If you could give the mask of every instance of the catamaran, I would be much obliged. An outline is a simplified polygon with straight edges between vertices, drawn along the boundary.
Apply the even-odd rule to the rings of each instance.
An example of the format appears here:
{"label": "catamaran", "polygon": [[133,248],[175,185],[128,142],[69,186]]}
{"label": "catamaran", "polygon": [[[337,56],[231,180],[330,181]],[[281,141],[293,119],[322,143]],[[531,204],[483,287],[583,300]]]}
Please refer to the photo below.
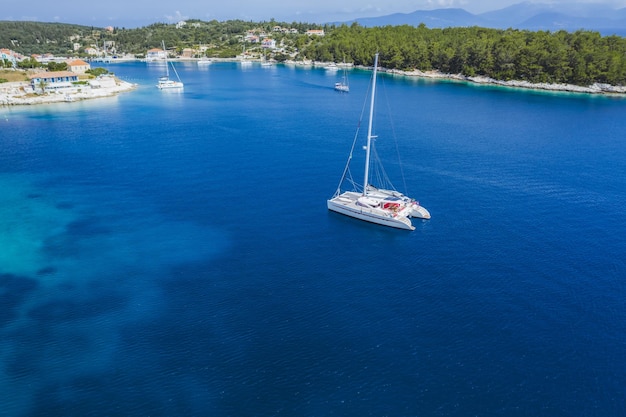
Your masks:
{"label": "catamaran", "polygon": [[[162,41],[163,49],[165,53],[166,75],[159,78],[158,81],[157,88],[162,89],[180,89],[184,87],[184,85],[180,79],[173,64],[168,61],[167,56],[167,52],[165,48],[164,41]],[[169,76],[169,67],[170,63],[177,78],[177,80],[171,80]]]}
{"label": "catamaran", "polygon": [[[374,148],[374,142],[377,137],[372,134],[378,60],[378,52],[375,56],[372,78],[371,93],[366,149],[364,176],[364,186],[360,187],[352,180],[350,172],[350,164],[357,138],[356,134],[349,158],[336,191],[332,198],[326,201],[329,210],[358,219],[381,225],[402,229],[415,230],[410,218],[430,219],[431,215],[427,209],[422,206],[414,199],[407,196],[396,190],[386,177],[388,185],[377,187],[370,183],[370,165],[372,161],[372,157],[377,155]],[[348,177],[353,186],[353,190],[342,192],[341,187]]]}

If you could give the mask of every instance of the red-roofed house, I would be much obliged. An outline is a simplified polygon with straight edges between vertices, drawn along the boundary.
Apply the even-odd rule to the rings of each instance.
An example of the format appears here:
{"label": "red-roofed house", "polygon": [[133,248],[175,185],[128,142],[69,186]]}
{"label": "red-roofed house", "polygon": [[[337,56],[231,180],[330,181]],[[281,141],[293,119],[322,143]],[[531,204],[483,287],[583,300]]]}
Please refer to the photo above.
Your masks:
{"label": "red-roofed house", "polygon": [[90,64],[82,60],[78,59],[68,62],[68,70],[75,73],[79,74],[83,74],[88,70],[90,69]]}
{"label": "red-roofed house", "polygon": [[165,60],[167,56],[165,51],[161,49],[155,48],[151,48],[153,49],[148,50],[146,56],[146,61]]}
{"label": "red-roofed house", "polygon": [[276,47],[276,41],[273,39],[269,38],[265,38],[262,42],[262,48],[271,49],[275,49]]}

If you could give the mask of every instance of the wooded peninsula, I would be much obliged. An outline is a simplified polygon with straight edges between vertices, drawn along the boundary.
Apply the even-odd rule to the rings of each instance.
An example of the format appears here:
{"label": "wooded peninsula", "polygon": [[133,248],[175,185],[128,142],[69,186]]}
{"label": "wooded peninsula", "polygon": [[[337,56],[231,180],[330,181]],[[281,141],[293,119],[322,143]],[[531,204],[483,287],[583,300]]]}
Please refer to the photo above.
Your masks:
{"label": "wooded peninsula", "polygon": [[[391,70],[408,71],[434,71],[471,77],[478,76],[506,81],[515,80],[537,83],[569,84],[583,86],[599,83],[620,86],[626,85],[626,38],[618,36],[602,36],[596,31],[579,30],[575,32],[559,31],[533,31],[513,29],[506,30],[477,27],[462,27],[431,29],[422,24],[418,26],[363,27],[357,24],[347,25],[319,25],[304,23],[264,22],[187,20],[184,25],[159,23],[136,29],[114,28],[106,29],[71,24],[12,21],[0,21],[0,48],[8,48],[24,55],[51,53],[86,57],[84,47],[109,44],[116,54],[133,54],[141,59],[149,48],[160,48],[162,40],[177,51],[206,45],[203,54],[208,57],[222,58],[235,57],[245,50],[261,49],[261,45],[247,42],[246,34],[254,31],[274,39],[277,47],[271,51],[271,58],[279,62],[291,59],[351,63],[355,65],[369,66],[375,53],[380,52],[380,66]],[[313,29],[321,30],[323,37],[306,34]],[[8,66],[5,59],[0,65]]]}

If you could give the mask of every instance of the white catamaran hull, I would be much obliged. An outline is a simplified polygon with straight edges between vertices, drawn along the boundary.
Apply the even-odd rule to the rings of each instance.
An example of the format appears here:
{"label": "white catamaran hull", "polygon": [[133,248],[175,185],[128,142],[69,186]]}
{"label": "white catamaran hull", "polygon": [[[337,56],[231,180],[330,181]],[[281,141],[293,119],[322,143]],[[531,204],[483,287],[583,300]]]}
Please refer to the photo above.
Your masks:
{"label": "white catamaran hull", "polygon": [[419,205],[417,205],[412,208],[412,213],[411,211],[410,217],[420,218],[421,219],[430,219],[431,217],[429,211],[425,208]]}
{"label": "white catamaran hull", "polygon": [[416,229],[406,215],[401,212],[397,213],[376,207],[371,207],[363,206],[358,204],[358,199],[351,195],[349,195],[354,193],[347,192],[343,194],[327,201],[327,206],[329,210],[355,218],[377,224],[400,229],[411,230]]}
{"label": "white catamaran hull", "polygon": [[170,80],[168,81],[161,81],[157,84],[157,88],[162,89],[180,89],[184,88],[184,84],[182,82],[178,82]]}

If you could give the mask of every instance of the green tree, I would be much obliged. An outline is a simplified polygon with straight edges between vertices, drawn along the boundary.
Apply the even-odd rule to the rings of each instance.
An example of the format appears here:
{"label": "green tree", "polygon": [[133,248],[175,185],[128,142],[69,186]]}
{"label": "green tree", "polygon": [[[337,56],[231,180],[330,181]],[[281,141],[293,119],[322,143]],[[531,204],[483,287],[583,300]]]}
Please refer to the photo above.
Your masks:
{"label": "green tree", "polygon": [[55,62],[49,62],[47,65],[48,70],[51,71],[65,71],[69,68],[66,62],[61,62],[59,63]]}
{"label": "green tree", "polygon": [[27,69],[37,68],[41,67],[41,65],[38,61],[33,58],[26,58],[23,60],[18,62],[17,64],[18,68]]}

